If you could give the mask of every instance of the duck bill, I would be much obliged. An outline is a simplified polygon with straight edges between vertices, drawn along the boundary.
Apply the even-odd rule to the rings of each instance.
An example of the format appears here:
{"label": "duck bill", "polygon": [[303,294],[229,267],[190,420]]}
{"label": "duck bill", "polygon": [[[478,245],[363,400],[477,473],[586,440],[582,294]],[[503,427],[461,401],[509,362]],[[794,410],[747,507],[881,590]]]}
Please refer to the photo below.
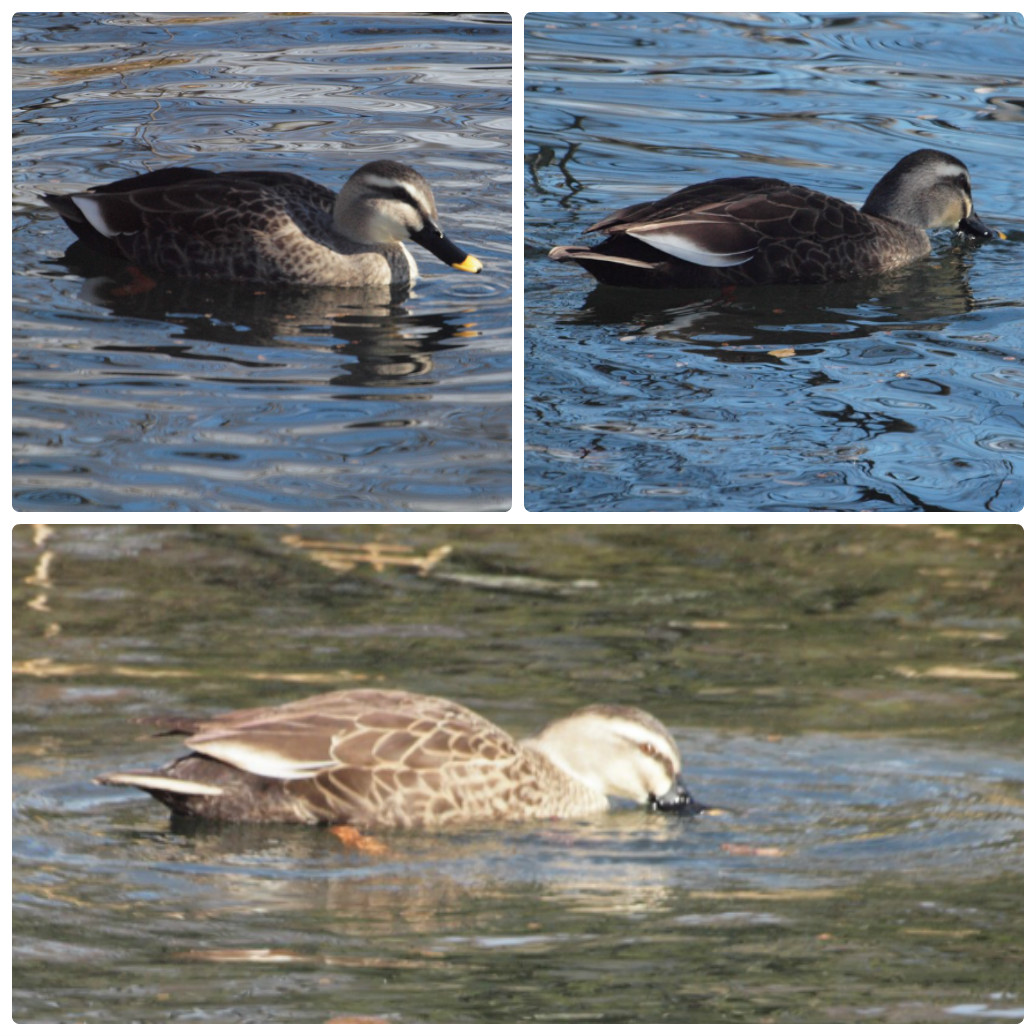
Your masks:
{"label": "duck bill", "polygon": [[428,222],[419,230],[411,233],[411,238],[446,264],[456,269],[471,273],[477,273],[483,268],[481,261],[464,251],[447,238],[434,222]]}
{"label": "duck bill", "polygon": [[988,227],[977,215],[973,210],[970,215],[961,220],[957,227],[958,231],[973,237],[982,238],[991,238],[995,237],[1003,239],[1005,235]]}
{"label": "duck bill", "polygon": [[651,796],[649,800],[649,807],[654,811],[687,815],[694,815],[707,811],[710,807],[696,801],[684,785],[681,779],[677,777],[670,789],[660,796]]}

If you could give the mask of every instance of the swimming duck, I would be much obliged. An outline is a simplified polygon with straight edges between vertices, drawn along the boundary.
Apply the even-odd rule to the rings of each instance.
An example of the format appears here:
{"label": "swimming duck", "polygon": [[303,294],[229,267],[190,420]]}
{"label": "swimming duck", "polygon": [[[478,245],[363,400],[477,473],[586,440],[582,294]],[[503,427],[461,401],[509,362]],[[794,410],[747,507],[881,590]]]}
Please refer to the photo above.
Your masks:
{"label": "swimming duck", "polygon": [[926,228],[949,228],[981,239],[995,236],[974,212],[968,170],[961,161],[946,153],[925,149],[904,157],[879,180],[860,211],[836,198],[779,180],[753,177],[723,178],[687,187],[657,201],[629,206],[596,223],[586,231],[607,233],[606,240],[596,247],[557,246],[548,253],[552,260],[578,263],[604,284],[645,288],[675,288],[742,284],[829,283],[885,272],[926,256],[931,248]]}
{"label": "swimming duck", "polygon": [[149,272],[180,277],[322,286],[363,287],[408,284],[416,280],[418,267],[401,241],[411,239],[453,268],[477,274],[483,264],[448,240],[438,226],[435,202],[428,182],[415,169],[394,161],[382,160],[366,164],[352,174],[336,198],[331,191],[299,175],[277,172],[215,172],[188,167],[173,167],[66,195],[44,194],[44,201],[57,211],[81,241],[95,251],[129,260]]}
{"label": "swimming duck", "polygon": [[673,739],[657,719],[635,707],[593,704],[551,724],[533,738],[518,741],[478,714],[451,701],[397,690],[362,689],[334,692],[281,705],[233,712],[206,720],[173,722],[164,733],[190,734],[185,744],[192,751],[155,773],[115,773],[96,778],[100,784],[137,786],[180,815],[218,821],[260,821],[349,825],[359,828],[434,828],[466,822],[577,817],[607,811],[610,797],[634,801],[656,810],[698,814],[706,808],[695,802],[681,782],[679,753]]}

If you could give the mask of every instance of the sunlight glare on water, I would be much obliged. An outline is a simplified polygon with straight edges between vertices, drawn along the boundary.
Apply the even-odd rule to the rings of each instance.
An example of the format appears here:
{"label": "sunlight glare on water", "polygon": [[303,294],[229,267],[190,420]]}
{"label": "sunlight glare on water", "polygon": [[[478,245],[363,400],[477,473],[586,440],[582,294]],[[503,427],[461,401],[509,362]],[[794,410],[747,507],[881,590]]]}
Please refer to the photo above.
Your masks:
{"label": "sunlight glare on water", "polygon": [[[1021,22],[1013,15],[806,15],[536,14],[526,19],[526,308],[527,506],[534,510],[641,511],[761,510],[1012,511],[1022,506],[1021,119]],[[545,255],[555,244],[594,243],[586,227],[621,207],[664,196],[685,185],[720,177],[767,176],[800,183],[858,205],[895,161],[920,147],[949,151],[970,167],[977,212],[1007,239],[964,245],[947,232],[933,235],[933,257],[881,277],[838,285],[657,292],[601,288],[575,264],[552,264]]]}
{"label": "sunlight glare on water", "polygon": [[[1022,535],[1012,526],[840,526],[748,526],[326,526],[74,526],[16,530],[14,625],[14,1019],[23,1022],[321,1022],[348,1015],[407,1022],[947,1021],[961,1010],[1017,1019],[1022,1007]],[[183,753],[180,737],[155,738],[133,721],[152,716],[204,716],[365,684],[450,697],[520,738],[590,702],[636,704],[659,718],[675,737],[689,791],[716,810],[696,818],[662,814],[629,805],[583,820],[499,824],[437,832],[377,832],[386,852],[351,851],[322,827],[171,822],[166,810],[138,790],[92,784],[99,773],[154,769]]]}

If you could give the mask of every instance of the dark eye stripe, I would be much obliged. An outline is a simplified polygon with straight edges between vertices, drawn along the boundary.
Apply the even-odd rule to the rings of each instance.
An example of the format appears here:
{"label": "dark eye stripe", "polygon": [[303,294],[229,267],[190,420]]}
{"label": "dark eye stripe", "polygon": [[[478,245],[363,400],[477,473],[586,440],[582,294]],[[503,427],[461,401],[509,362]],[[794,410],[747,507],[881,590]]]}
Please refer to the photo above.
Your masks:
{"label": "dark eye stripe", "polygon": [[407,188],[401,184],[390,181],[383,181],[379,179],[370,179],[365,184],[367,191],[372,195],[384,198],[388,198],[400,201],[421,212],[421,205]]}
{"label": "dark eye stripe", "polygon": [[675,776],[674,766],[668,755],[660,751],[652,744],[648,742],[642,742],[639,747],[645,754],[662,762],[669,776]]}

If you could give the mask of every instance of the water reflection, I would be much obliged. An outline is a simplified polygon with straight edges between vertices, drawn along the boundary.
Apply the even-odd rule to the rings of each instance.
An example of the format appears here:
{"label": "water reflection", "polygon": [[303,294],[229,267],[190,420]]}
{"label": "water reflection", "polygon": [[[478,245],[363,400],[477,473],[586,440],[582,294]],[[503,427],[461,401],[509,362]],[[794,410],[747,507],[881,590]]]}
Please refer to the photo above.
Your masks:
{"label": "water reflection", "polygon": [[[506,507],[512,479],[508,441],[510,410],[511,24],[507,15],[147,14],[19,14],[14,21],[19,152],[15,228],[17,506],[28,509],[264,510],[291,511],[496,509]],[[478,278],[448,271],[431,256],[414,255],[426,275],[405,298],[389,292],[283,292],[228,285],[159,285],[145,292],[120,269],[89,268],[74,252],[53,264],[72,236],[37,197],[40,183],[61,191],[173,165],[288,167],[331,186],[368,159],[388,157],[412,164],[431,179],[449,225],[471,233],[464,241],[486,265]]]}
{"label": "water reflection", "polygon": [[[1023,989],[1022,535],[1011,526],[840,525],[329,526],[304,532],[269,526],[60,526],[15,529],[13,804],[14,1016],[27,1021],[321,1021],[347,1013],[407,1021],[718,1021],[887,1020],[911,1012],[929,1021],[954,1011],[1017,1018]],[[690,788],[724,813],[680,818],[626,808],[595,819],[386,836],[386,854],[352,852],[322,828],[175,823],[145,794],[91,783],[102,771],[153,768],[171,757],[169,742],[137,737],[133,716],[209,714],[377,680],[459,699],[519,734],[592,699],[648,706],[675,734]]]}
{"label": "water reflection", "polygon": [[[968,277],[976,245],[956,244],[938,261],[922,267],[911,266],[872,278],[825,286],[761,286],[719,293],[715,291],[641,291],[600,286],[590,289],[580,311],[562,319],[565,324],[599,326],[622,323],[624,333],[686,343],[698,351],[721,360],[737,349],[765,348],[768,353],[787,348],[816,350],[829,341],[839,344],[858,342],[879,334],[911,334],[922,321],[930,334],[948,331],[959,316],[977,305]],[[733,343],[733,348],[711,350],[701,344],[711,338]]]}
{"label": "water reflection", "polygon": [[[1018,444],[1020,389],[993,388],[990,376],[1021,356],[1020,141],[1015,123],[994,117],[1004,108],[1018,109],[1023,91],[1020,23],[1015,16],[720,14],[621,13],[589,17],[571,13],[533,14],[526,19],[526,303],[527,506],[539,510],[971,510],[1020,506],[1021,455],[987,447],[989,441]],[[859,204],[887,165],[921,146],[957,152],[972,172],[979,209],[1008,239],[973,247],[934,233],[932,257],[889,275],[845,285],[672,293],[596,289],[584,271],[559,268],[545,257],[552,246],[572,242],[602,215],[692,183],[728,176],[774,176]],[[929,377],[948,390],[918,411],[914,392],[873,391],[878,363],[894,378]],[[816,471],[812,454],[824,444],[837,444],[831,466]],[[920,96],[932,115],[921,122],[900,116]],[[695,407],[702,395],[717,402],[702,415]],[[845,412],[869,418],[842,422]],[[999,101],[984,104],[990,88]],[[872,463],[855,463],[862,450]]]}

